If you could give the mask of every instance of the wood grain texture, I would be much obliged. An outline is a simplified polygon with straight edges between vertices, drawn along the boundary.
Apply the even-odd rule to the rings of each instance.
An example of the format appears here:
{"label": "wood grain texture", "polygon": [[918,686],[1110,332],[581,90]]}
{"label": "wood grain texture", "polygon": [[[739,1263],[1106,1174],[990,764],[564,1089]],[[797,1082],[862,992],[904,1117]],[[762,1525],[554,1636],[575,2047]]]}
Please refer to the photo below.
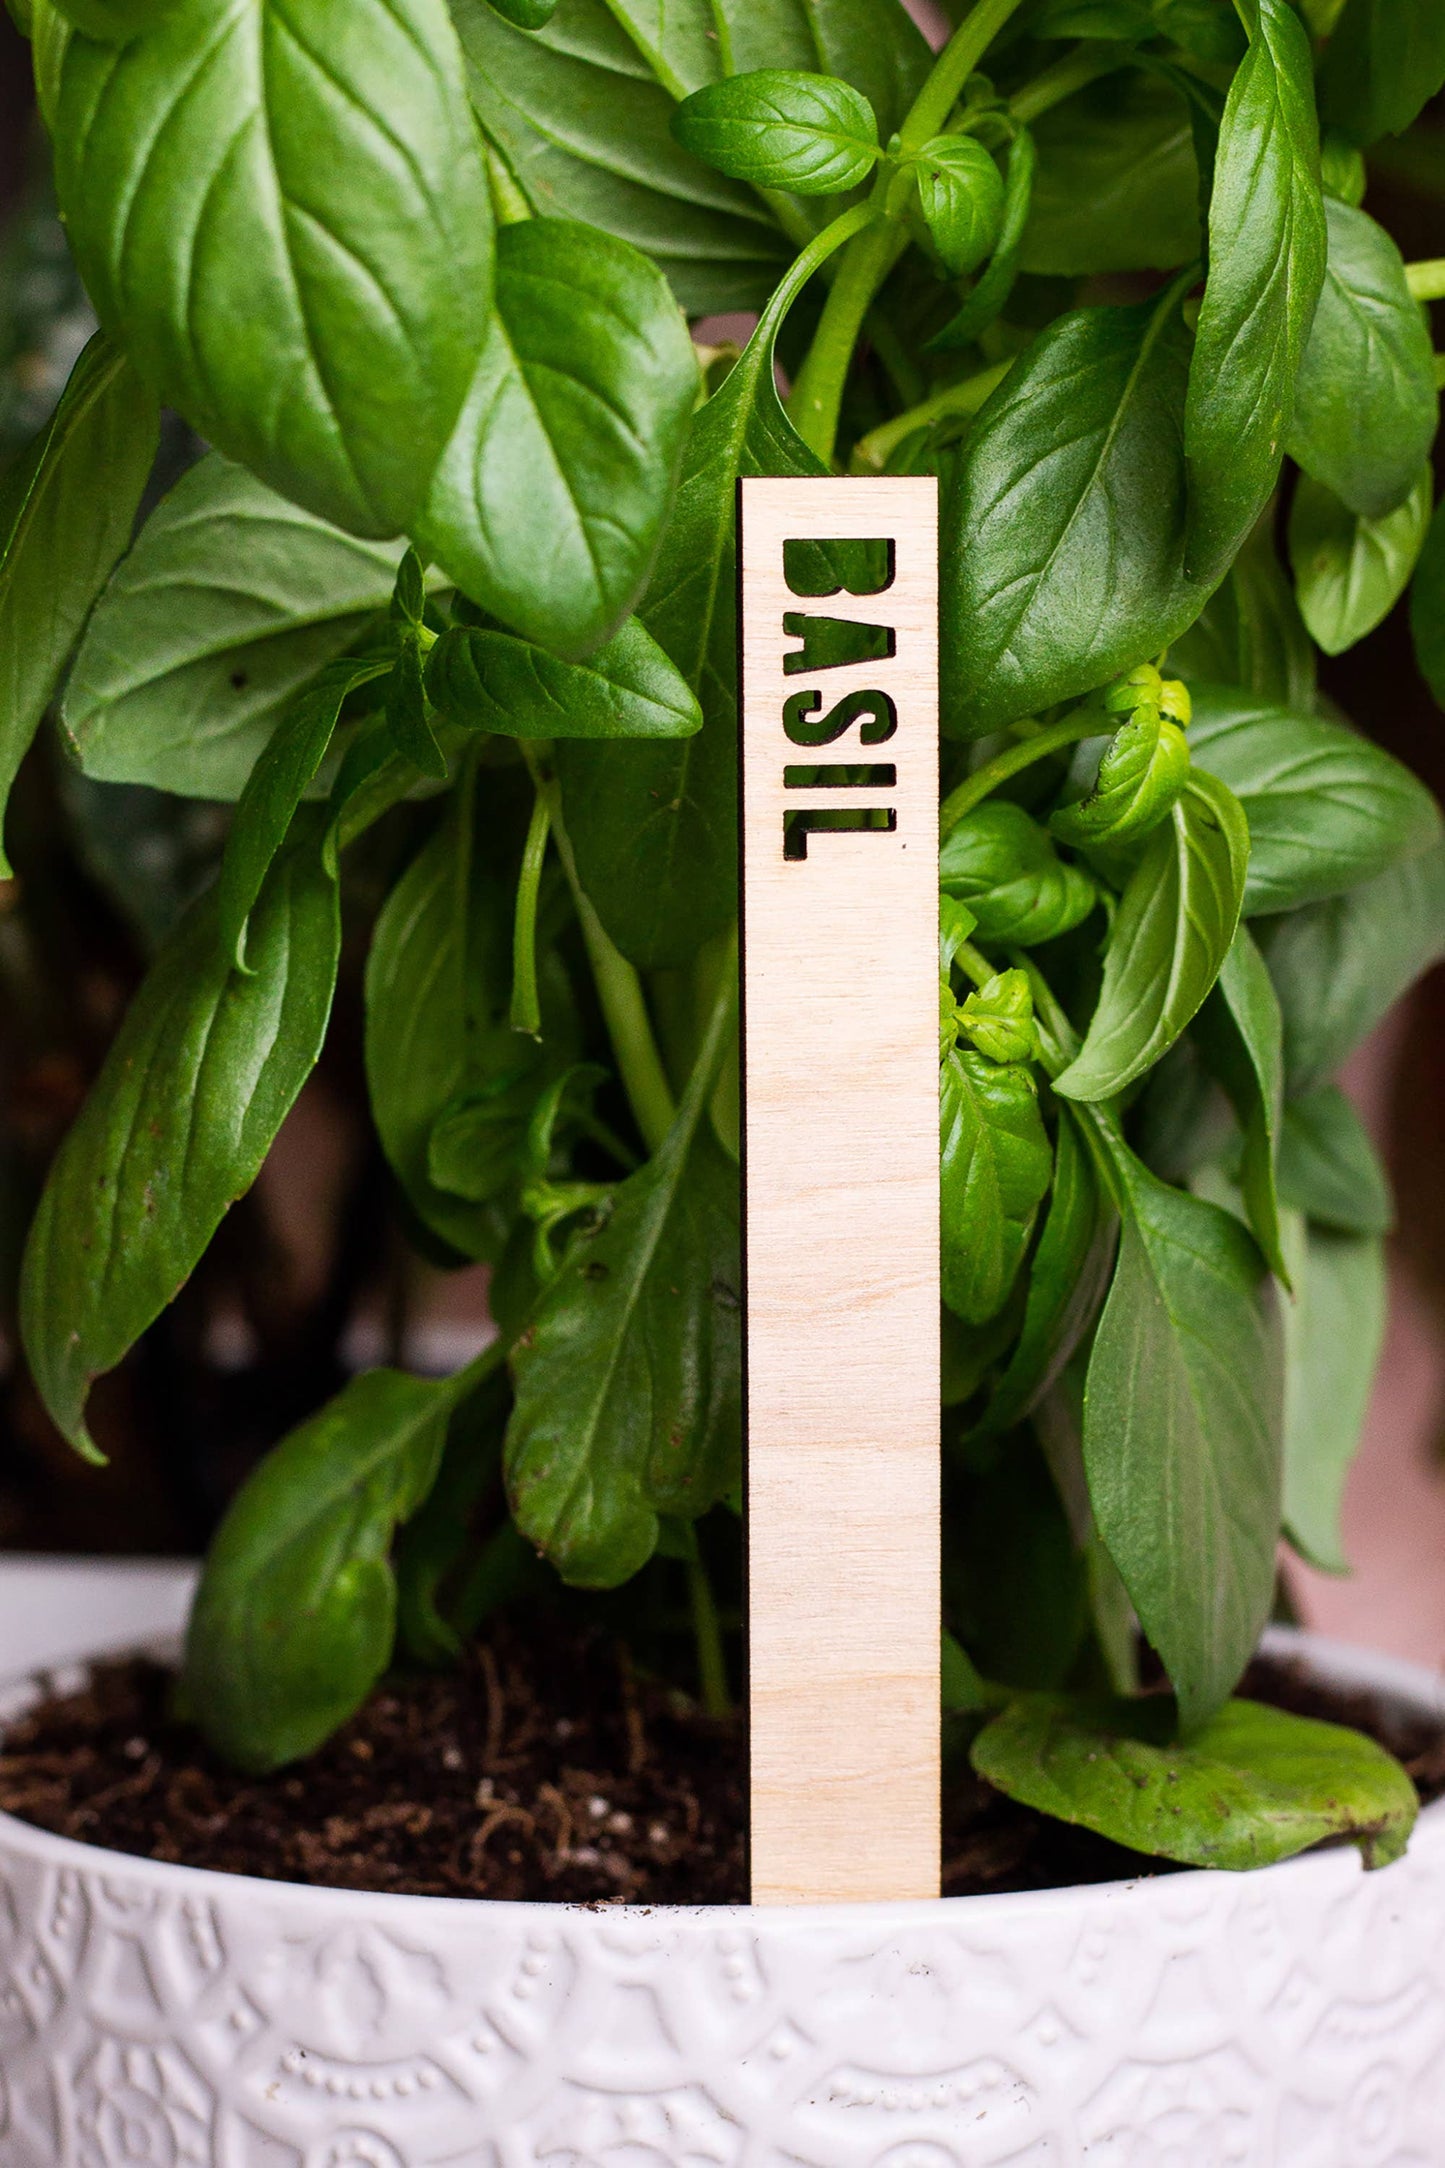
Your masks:
{"label": "wood grain texture", "polygon": [[[933,1897],[939,1888],[939,1325],[937,967],[937,511],[933,478],[746,480],[741,483],[744,1175],[752,1896],[760,1904]],[[892,539],[895,575],[881,593],[801,596],[786,585],[784,542],[803,537]],[[798,611],[891,627],[897,648],[892,657],[789,675],[783,613]],[[790,743],[783,708],[801,688],[822,691],[824,711],[846,694],[872,689],[892,700],[897,727],[885,742],[860,742],[868,711],[829,746]],[[809,833],[804,857],[784,857],[784,812],[843,805],[892,809],[895,828]],[[789,787],[784,771],[811,762],[891,767],[895,780],[848,788]]]}

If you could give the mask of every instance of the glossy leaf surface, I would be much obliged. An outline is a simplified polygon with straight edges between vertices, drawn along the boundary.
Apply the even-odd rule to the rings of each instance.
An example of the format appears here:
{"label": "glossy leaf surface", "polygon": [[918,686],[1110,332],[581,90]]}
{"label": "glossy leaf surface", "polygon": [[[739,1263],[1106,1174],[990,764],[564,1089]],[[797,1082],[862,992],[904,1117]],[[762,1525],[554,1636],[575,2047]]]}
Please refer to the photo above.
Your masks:
{"label": "glossy leaf surface", "polygon": [[1243,805],[1248,822],[1250,852],[1243,910],[1249,917],[1289,910],[1356,885],[1430,845],[1441,833],[1440,813],[1430,793],[1393,757],[1343,725],[1242,697],[1229,688],[1195,686],[1190,742],[1197,766],[1225,783]]}
{"label": "glossy leaf surface", "polygon": [[965,136],[940,136],[924,146],[916,164],[920,209],[932,239],[947,269],[957,277],[972,271],[990,254],[999,239],[1004,207],[1004,179],[992,155],[973,138]]}
{"label": "glossy leaf surface", "polygon": [[1249,855],[1249,833],[1237,800],[1211,776],[1194,774],[1166,822],[1152,832],[1126,885],[1106,951],[1102,990],[1081,1050],[1055,1082],[1056,1090],[1076,1100],[1104,1100],[1116,1095],[1166,1053],[1207,996],[1229,951],[1239,919]]}
{"label": "glossy leaf surface", "polygon": [[617,634],[582,663],[568,663],[529,642],[500,631],[462,626],[443,634],[432,651],[427,668],[427,691],[435,705],[454,720],[474,729],[525,738],[677,738],[691,736],[701,725],[701,712],[686,680],[636,618],[628,620]]}
{"label": "glossy leaf surface", "polygon": [[1289,548],[1301,613],[1313,639],[1329,655],[1341,654],[1381,623],[1407,587],[1425,542],[1431,515],[1432,477],[1427,464],[1402,504],[1379,519],[1359,517],[1325,486],[1303,475],[1295,489],[1289,520]]}
{"label": "glossy leaf surface", "polygon": [[966,1323],[984,1323],[1001,1309],[1017,1275],[1037,1211],[1051,1180],[1052,1154],[1039,1110],[1037,1086],[1029,1069],[1021,1064],[1000,1065],[966,1049],[947,1054],[941,1070],[941,1190],[943,1298],[950,1309]]}
{"label": "glossy leaf surface", "polygon": [[1097,899],[1097,886],[1087,871],[1060,858],[1047,832],[1021,807],[1008,800],[991,799],[974,809],[950,833],[940,851],[939,882],[944,894],[966,904],[983,939],[1028,947],[1057,937],[1087,918]]}
{"label": "glossy leaf surface", "polygon": [[443,0],[356,0],[341,12],[324,0],[180,0],[148,34],[119,46],[72,37],[60,65],[54,125],[57,188],[76,258],[101,319],[120,335],[139,373],[205,437],[297,502],[359,534],[395,535],[414,515],[461,406],[487,323],[491,268],[490,210],[483,165],[462,82],[457,44]]}
{"label": "glossy leaf surface", "polygon": [[1325,119],[1357,144],[1369,144],[1386,134],[1401,134],[1445,81],[1445,19],[1433,0],[1348,0],[1326,52],[1320,83],[1321,109]]}
{"label": "glossy leaf surface", "polygon": [[1430,334],[1421,305],[1411,296],[1399,248],[1381,226],[1364,211],[1327,197],[1328,258],[1324,281],[1297,377],[1293,418],[1285,443],[1287,451],[1314,480],[1325,485],[1358,516],[1379,520],[1405,502],[1427,460],[1439,417]]}
{"label": "glossy leaf surface", "polygon": [[571,221],[544,219],[507,226],[498,237],[496,310],[458,425],[441,459],[415,530],[419,544],[467,595],[522,634],[567,655],[583,655],[611,636],[634,605],[651,568],[697,389],[697,365],[685,324],[659,271],[627,243]]}
{"label": "glossy leaf surface", "polygon": [[1242,1130],[1243,1144],[1238,1178],[1249,1223],[1267,1263],[1286,1286],[1290,1276],[1282,1247],[1276,1165],[1283,1117],[1283,1025],[1277,997],[1261,954],[1246,925],[1238,927],[1216,987],[1200,1013],[1197,1029],[1208,1065],[1228,1094]]}
{"label": "glossy leaf surface", "polygon": [[1295,385],[1324,277],[1327,235],[1318,175],[1318,137],[1308,36],[1288,0],[1246,0],[1241,10],[1250,31],[1249,51],[1231,81],[1221,128],[1209,218],[1209,269],[1190,366],[1185,438],[1190,480],[1189,569],[1212,584],[1252,526],[1274,487],[1294,405]]}
{"label": "glossy leaf surface", "polygon": [[695,91],[679,105],[672,119],[672,132],[683,148],[724,174],[763,187],[809,196],[848,192],[867,178],[880,155],[875,117],[866,99],[853,86],[834,77],[783,69],[761,69],[733,75]]}

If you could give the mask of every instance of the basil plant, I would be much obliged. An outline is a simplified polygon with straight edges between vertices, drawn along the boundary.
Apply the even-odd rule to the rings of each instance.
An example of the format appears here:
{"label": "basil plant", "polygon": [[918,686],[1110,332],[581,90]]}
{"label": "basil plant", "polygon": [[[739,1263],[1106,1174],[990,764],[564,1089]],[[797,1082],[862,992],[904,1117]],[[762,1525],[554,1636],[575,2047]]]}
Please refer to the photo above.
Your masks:
{"label": "basil plant", "polygon": [[[277,1445],[234,1502],[211,1551],[188,1642],[186,1703],[222,1753],[258,1771],[307,1754],[354,1710],[394,1659],[446,1662],[501,1602],[570,1583],[629,1632],[691,1607],[680,1672],[719,1708],[735,1682],[740,1494],[734,506],[739,475],[937,474],[943,514],[940,1048],[947,1710],[954,1744],[1003,1790],[1155,1852],[1242,1866],[1348,1832],[1376,1859],[1400,1849],[1414,1806],[1403,1771],[1359,1736],[1231,1699],[1275,1601],[1277,1546],[1340,1567],[1339,1502],[1382,1337],[1387,1181],[1335,1073],[1413,977],[1445,948],[1445,841],[1430,794],[1316,687],[1316,665],[1370,633],[1413,583],[1419,665],[1445,701],[1445,530],[1429,475],[1440,372],[1423,304],[1445,293],[1445,264],[1409,263],[1367,207],[1370,146],[1406,130],[1445,76],[1445,9],[1423,0],[976,0],[937,51],[894,0],[9,0],[29,39],[68,240],[102,326],[0,501],[0,779],[6,787],[47,710],[87,775],[235,805],[217,876],[160,949],[49,1175],[23,1264],[23,1343],[50,1415],[87,1454],[86,1397],[171,1301],[262,1164],[325,1039],[343,941],[365,946],[365,1075],[402,1226],[427,1257],[489,1263],[498,1340],[449,1378],[371,1369]],[[148,492],[163,401],[207,447],[158,502]],[[756,322],[739,351],[714,320]]]}

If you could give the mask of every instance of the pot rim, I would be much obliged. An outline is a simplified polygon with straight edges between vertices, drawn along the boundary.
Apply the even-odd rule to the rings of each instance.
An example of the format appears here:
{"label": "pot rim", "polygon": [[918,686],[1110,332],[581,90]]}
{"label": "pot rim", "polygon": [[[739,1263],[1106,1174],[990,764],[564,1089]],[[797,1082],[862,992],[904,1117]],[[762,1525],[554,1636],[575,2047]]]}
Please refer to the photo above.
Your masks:
{"label": "pot rim", "polygon": [[[1331,1881],[1343,1870],[1366,1871],[1356,1849],[1342,1839],[1258,1869],[1181,1868],[1166,1875],[1143,1874],[1124,1880],[952,1897],[790,1906],[653,1904],[448,1897],[294,1882],[156,1860],[53,1834],[0,1809],[0,1853],[18,1854],[92,1876],[105,1860],[145,1885],[201,1896],[209,1891],[268,1898],[324,1914],[377,1906],[385,1917],[423,1906],[434,1920],[455,1924],[483,1917],[514,1926],[583,1915],[595,1921],[656,1919],[680,1928],[711,1927],[758,1919],[797,1921],[799,1927],[871,1921],[894,1928],[958,1918],[964,1908],[978,1923],[1078,1902],[1115,1904],[1141,1900],[1159,1889],[1186,1897],[1207,1883],[1262,1875]],[[1271,1625],[1260,1638],[1261,1654],[1301,1657],[1338,1685],[1376,1694],[1383,1702],[1445,1722],[1445,1674],[1414,1661],[1295,1627]],[[176,1561],[30,1556],[0,1555],[0,1607],[15,1581],[44,1579],[46,1567],[99,1582],[123,1577],[136,1587],[151,1575],[160,1609],[174,1604],[194,1583],[195,1567]],[[80,1656],[69,1654],[0,1674],[0,1736],[27,1688],[124,1654],[175,1652],[176,1637],[139,1627]],[[1410,1845],[1425,1833],[1445,1844],[1444,1796],[1422,1808]]]}

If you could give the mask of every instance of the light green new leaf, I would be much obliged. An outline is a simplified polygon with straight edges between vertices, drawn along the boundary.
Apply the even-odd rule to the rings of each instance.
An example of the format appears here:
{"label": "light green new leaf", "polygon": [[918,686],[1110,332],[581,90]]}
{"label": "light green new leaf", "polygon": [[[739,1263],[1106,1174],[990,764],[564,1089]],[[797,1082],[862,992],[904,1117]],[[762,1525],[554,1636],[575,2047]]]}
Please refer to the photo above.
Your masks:
{"label": "light green new leaf", "polygon": [[1411,593],[1411,630],[1418,662],[1438,705],[1445,709],[1445,498],[1435,509],[1420,557]]}
{"label": "light green new leaf", "polygon": [[740,1437],[740,1281],[737,1172],[704,1123],[705,1093],[692,1091],[658,1154],[622,1184],[599,1225],[576,1236],[561,1271],[547,1288],[514,1354],[516,1405],[507,1436],[505,1460],[509,1496],[518,1527],[571,1584],[613,1588],[636,1572],[654,1552],[661,1513],[692,1520],[707,1511],[738,1480]]}
{"label": "light green new leaf", "polygon": [[973,1744],[971,1759],[978,1772],[1008,1796],[1064,1821],[1081,1825],[1134,1850],[1204,1868],[1241,1870],[1265,1866],[1331,1840],[1354,1840],[1369,1867],[1383,1866],[1403,1854],[1418,1811],[1416,1790],[1405,1770],[1383,1748],[1357,1731],[1243,1700],[1231,1700],[1185,1742],[1172,1738],[1174,1709],[1159,1699],[1105,1701],[1052,1695],[1022,1697],[988,1724]]}
{"label": "light green new leaf", "polygon": [[635,604],[652,566],[698,388],[697,364],[687,327],[660,272],[627,242],[572,221],[533,218],[504,228],[498,238],[496,310],[460,419],[441,459],[415,529],[419,545],[472,599],[528,638],[575,658],[610,638]]}
{"label": "light green new leaf", "polygon": [[1278,1175],[1280,1199],[1323,1226],[1349,1233],[1384,1235],[1394,1224],[1394,1207],[1389,1178],[1355,1107],[1337,1086],[1326,1085],[1289,1102],[1285,1107],[1280,1142]]}
{"label": "light green new leaf", "polygon": [[1157,1062],[1178,1037],[1209,993],[1228,953],[1239,919],[1250,849],[1248,826],[1237,800],[1215,777],[1195,771],[1166,822],[1151,832],[1125,888],[1105,954],[1102,989],[1080,1053],[1055,1081],[1055,1089],[1070,1099],[1094,1101],[1111,1098]]}
{"label": "light green new leaf", "polygon": [[1357,885],[1431,845],[1441,834],[1441,815],[1432,795],[1399,761],[1347,727],[1307,713],[1295,713],[1227,687],[1194,686],[1190,743],[1196,766],[1224,782],[1242,804],[1248,823],[1250,852],[1243,911],[1252,917],[1286,911]]}
{"label": "light green new leaf", "polygon": [[920,210],[944,265],[955,277],[968,274],[990,255],[1000,237],[1005,195],[1003,175],[989,151],[972,136],[948,135],[931,139],[918,154],[916,168]]}
{"label": "light green new leaf", "polygon": [[880,156],[876,119],[866,99],[848,83],[828,76],[782,69],[761,69],[733,75],[695,91],[678,106],[672,118],[672,132],[682,147],[718,171],[756,186],[807,195],[826,195],[847,192],[866,179]]}
{"label": "light green new leaf", "polygon": [[975,928],[985,940],[1029,948],[1057,937],[1083,922],[1098,901],[1098,887],[1086,869],[1061,860],[1049,835],[1024,808],[1008,800],[994,798],[973,809],[949,834],[940,851],[939,884],[944,895],[967,905]]}
{"label": "light green new leaf", "polygon": [[1292,1097],[1327,1082],[1417,976],[1445,954],[1445,844],[1437,844],[1346,893],[1263,922],[1256,931],[1280,1000],[1285,1029],[1286,1089]]}
{"label": "light green new leaf", "polygon": [[1284,1309],[1285,1389],[1285,1454],[1284,1513],[1286,1534],[1303,1557],[1328,1571],[1348,1572],[1340,1525],[1344,1486],[1359,1445],[1387,1325],[1387,1280],[1381,1237],[1312,1225],[1299,1213],[1288,1214],[1284,1233],[1295,1298]]}
{"label": "light green new leaf", "polygon": [[1431,340],[1423,309],[1410,292],[1400,251],[1388,233],[1363,211],[1329,197],[1324,204],[1329,238],[1326,274],[1296,380],[1294,412],[1284,446],[1307,474],[1333,491],[1354,513],[1377,521],[1404,504],[1428,459],[1439,418]]}
{"label": "light green new leaf", "polygon": [[1164,645],[1196,616],[1203,596],[1184,582],[1185,484],[1180,435],[1188,350],[1174,294],[1161,301],[1072,312],[1049,325],[1014,365],[978,415],[944,509],[941,575],[945,723],[956,734],[969,736],[1091,689]]}
{"label": "light green new leaf", "polygon": [[303,824],[272,870],[248,927],[249,977],[235,972],[218,939],[214,891],[193,907],[159,954],[127,1014],[98,1079],[52,1164],[26,1247],[20,1301],[22,1336],[36,1385],[59,1430],[82,1451],[93,1451],[83,1418],[89,1384],[121,1358],[184,1284],[230,1205],[250,1186],[319,1053],[330,1011],[341,939],[336,886],[322,862],[318,816]]}
{"label": "light green new leaf", "polygon": [[497,630],[461,626],[442,635],[429,657],[426,678],[427,694],[438,709],[465,727],[523,738],[686,738],[701,726],[702,714],[688,682],[635,617],[583,663],[568,663],[529,642]]}
{"label": "light green new leaf", "polygon": [[943,1301],[965,1323],[980,1324],[995,1316],[1009,1295],[1026,1249],[1036,1212],[1052,1180],[1052,1154],[1039,1109],[1037,1087],[1030,1071],[1020,1064],[998,1065],[977,1052],[953,1050],[943,1059],[940,1084],[942,1277]]}
{"label": "light green new leaf", "polygon": [[155,400],[143,389],[125,356],[98,333],[78,359],[59,405],[32,445],[0,477],[0,877],[10,872],[3,848],[3,812],[16,774],[97,595],[127,544],[156,449],[159,421]]}
{"label": "light green new leaf", "polygon": [[1279,1004],[1267,968],[1247,926],[1238,927],[1215,989],[1201,1011],[1195,1027],[1209,1068],[1223,1086],[1238,1118],[1244,1139],[1238,1179],[1250,1225],[1267,1263],[1287,1287],[1291,1278],[1282,1246],[1276,1169],[1283,1115],[1283,1028]]}
{"label": "light green new leaf", "polygon": [[490,0],[490,4],[503,19],[526,31],[534,31],[544,27],[556,11],[558,0]]}
{"label": "light green new leaf", "polygon": [[1445,81],[1445,17],[1436,0],[1348,0],[1327,49],[1319,85],[1322,117],[1358,145],[1369,145],[1385,134],[1402,134]]}
{"label": "light green new leaf", "polygon": [[1432,474],[1427,462],[1403,503],[1379,520],[1353,514],[1332,491],[1305,475],[1299,480],[1291,507],[1288,539],[1301,615],[1315,641],[1327,654],[1340,655],[1382,622],[1406,588],[1424,545],[1431,518]]}
{"label": "light green new leaf", "polygon": [[1254,523],[1274,488],[1293,409],[1295,384],[1325,273],[1326,229],[1320,182],[1309,36],[1288,0],[1242,0],[1240,11],[1250,31],[1249,51],[1232,79],[1221,128],[1209,217],[1209,269],[1190,367],[1185,429],[1190,495],[1189,569],[1212,585]]}
{"label": "light green new leaf", "polygon": [[1071,846],[1118,845],[1142,836],[1165,820],[1185,787],[1190,767],[1190,748],[1182,730],[1152,701],[1143,701],[1119,727],[1105,746],[1093,783],[1077,797],[1066,797],[1050,816],[1049,829]]}
{"label": "light green new leaf", "polygon": [[378,1368],[350,1380],[337,1397],[273,1448],[234,1498],[210,1547],[188,1629],[182,1684],[187,1707],[212,1747],[236,1768],[263,1774],[312,1753],[358,1709],[391,1661],[396,1627],[396,1587],[389,1556],[394,1529],[418,1511],[435,1479],[446,1433],[450,1383]]}
{"label": "light green new leaf", "polygon": [[1123,1228],[1116,1271],[1090,1357],[1084,1404],[1084,1454],[1096,1524],[1137,1611],[1143,1631],[1163,1659],[1190,1729],[1204,1723],[1225,1701],[1252,1654],[1271,1607],[1280,1514],[1282,1417],[1278,1333],[1255,1244],[1241,1223],[1219,1207],[1161,1182],[1112,1137],[1106,1143],[1120,1188]]}
{"label": "light green new leaf", "polygon": [[359,540],[291,504],[232,462],[212,453],[187,472],[150,515],[91,616],[64,696],[62,722],[84,772],[102,781],[144,784],[189,796],[233,801],[289,702],[323,667],[357,639],[370,616],[386,607],[397,573],[399,545]]}
{"label": "light green new leaf", "polygon": [[391,536],[409,524],[460,410],[489,319],[491,223],[485,172],[445,0],[260,0],[179,0],[148,34],[119,46],[73,36],[60,64],[53,132],[57,189],[72,249],[102,321],[116,331],[141,376],[206,438],[301,505],[361,535]]}

